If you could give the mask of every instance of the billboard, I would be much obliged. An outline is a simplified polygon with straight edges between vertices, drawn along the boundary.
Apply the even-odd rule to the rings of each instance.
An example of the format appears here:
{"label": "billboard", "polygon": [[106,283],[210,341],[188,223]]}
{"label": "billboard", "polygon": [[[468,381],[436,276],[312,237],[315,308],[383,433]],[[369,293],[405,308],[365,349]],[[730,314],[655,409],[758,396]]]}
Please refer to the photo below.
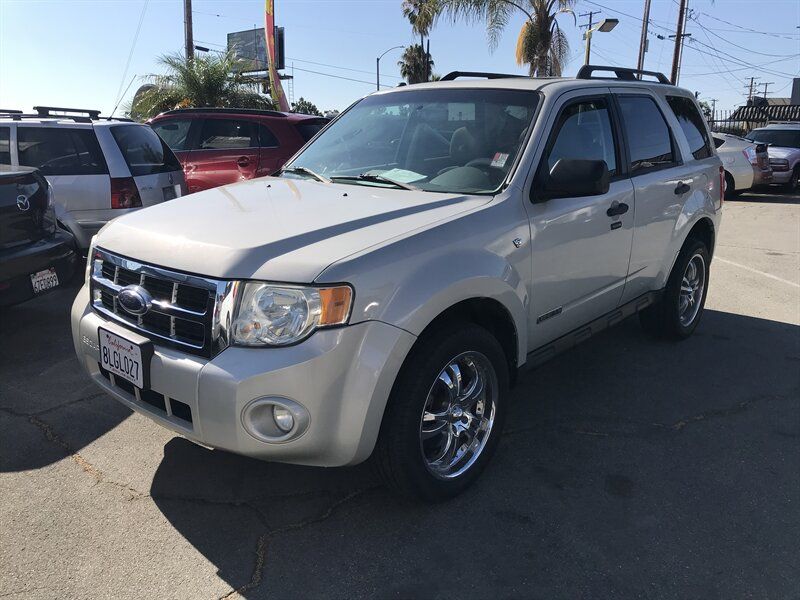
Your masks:
{"label": "billboard", "polygon": [[236,57],[242,60],[239,67],[240,71],[266,71],[268,65],[266,47],[265,32],[264,28],[257,28],[227,34],[227,47],[229,51],[233,51]]}

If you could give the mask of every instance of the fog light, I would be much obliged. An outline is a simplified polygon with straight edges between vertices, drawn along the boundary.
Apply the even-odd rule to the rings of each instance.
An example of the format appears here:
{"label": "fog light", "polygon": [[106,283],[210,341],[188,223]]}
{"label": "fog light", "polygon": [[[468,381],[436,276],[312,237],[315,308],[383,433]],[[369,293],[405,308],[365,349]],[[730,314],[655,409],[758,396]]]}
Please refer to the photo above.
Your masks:
{"label": "fog light", "polygon": [[287,408],[277,405],[273,405],[273,417],[278,428],[285,432],[291,431],[294,426],[294,418],[291,412]]}

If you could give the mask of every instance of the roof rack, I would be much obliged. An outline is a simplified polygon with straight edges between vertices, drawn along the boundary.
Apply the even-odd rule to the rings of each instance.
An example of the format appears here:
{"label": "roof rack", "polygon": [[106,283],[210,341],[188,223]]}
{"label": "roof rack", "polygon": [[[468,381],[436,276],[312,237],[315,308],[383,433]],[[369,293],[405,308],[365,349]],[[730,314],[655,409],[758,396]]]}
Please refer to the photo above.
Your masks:
{"label": "roof rack", "polygon": [[265,109],[248,109],[226,108],[207,107],[203,108],[186,108],[169,110],[159,114],[165,115],[172,114],[197,113],[209,112],[220,113],[225,113],[229,114],[233,113],[244,114],[254,114],[281,117],[287,117],[287,113]]}
{"label": "roof rack", "polygon": [[22,114],[22,110],[12,109],[4,109],[0,108],[0,114]]}
{"label": "roof rack", "polygon": [[616,75],[616,79],[627,81],[638,81],[637,75],[644,75],[654,77],[662,84],[669,85],[673,85],[671,81],[662,73],[658,72],[612,66],[592,65],[584,65],[579,70],[575,79],[610,79],[610,77],[594,77],[593,74],[596,71],[612,72]]}
{"label": "roof rack", "polygon": [[528,76],[516,74],[507,74],[499,73],[481,72],[459,71],[453,71],[440,78],[440,81],[451,81],[463,77],[470,77],[492,79],[515,78],[523,78]]}
{"label": "roof rack", "polygon": [[[40,117],[65,117],[69,118],[78,117],[88,118],[90,120],[95,120],[100,118],[100,111],[93,109],[68,108],[64,107],[39,106],[34,106],[33,108]],[[53,113],[70,113],[68,114],[51,114]]]}

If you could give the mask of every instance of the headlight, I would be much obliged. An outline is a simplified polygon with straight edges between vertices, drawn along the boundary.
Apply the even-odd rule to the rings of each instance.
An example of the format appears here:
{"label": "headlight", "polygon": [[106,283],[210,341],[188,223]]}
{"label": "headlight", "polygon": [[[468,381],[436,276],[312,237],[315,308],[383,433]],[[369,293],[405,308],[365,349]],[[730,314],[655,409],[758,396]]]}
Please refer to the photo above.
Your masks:
{"label": "headlight", "polygon": [[349,317],[352,299],[352,290],[349,286],[313,287],[286,286],[255,282],[245,282],[240,289],[240,298],[231,329],[232,339],[235,344],[250,346],[283,346],[298,342],[306,338],[318,328],[345,324]]}

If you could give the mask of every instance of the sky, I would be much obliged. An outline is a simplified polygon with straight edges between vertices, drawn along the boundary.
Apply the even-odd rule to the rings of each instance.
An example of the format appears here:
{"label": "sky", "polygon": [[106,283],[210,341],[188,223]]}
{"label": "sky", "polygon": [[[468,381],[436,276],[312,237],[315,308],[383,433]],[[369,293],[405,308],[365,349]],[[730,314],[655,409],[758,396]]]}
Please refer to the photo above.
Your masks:
{"label": "sky", "polygon": [[[34,105],[98,108],[105,114],[124,106],[147,75],[161,72],[158,56],[183,50],[183,1],[177,0],[0,0],[0,107],[29,110]],[[800,77],[800,3],[796,0],[689,0],[690,15],[687,32],[692,34],[684,49],[680,85],[698,93],[701,100],[717,99],[717,109],[732,109],[744,102],[750,77],[756,77],[760,94],[767,82],[769,96],[789,97],[792,77]],[[293,98],[305,97],[323,110],[342,109],[375,89],[375,58],[390,47],[414,43],[415,38],[401,12],[401,0],[276,0],[276,23],[286,29],[287,74],[294,73]],[[509,23],[496,49],[489,48],[483,23],[456,23],[442,17],[431,32],[431,50],[436,74],[462,70],[526,73],[514,60],[514,45],[524,17],[520,14]],[[592,63],[635,67],[637,59],[644,0],[578,0],[574,8],[578,25],[587,21],[579,14],[600,10],[594,19],[619,18],[620,24],[611,32],[594,34],[592,45]],[[223,50],[228,32],[263,26],[264,0],[193,0],[194,44]],[[667,37],[676,31],[678,0],[652,0],[649,50],[644,68],[670,73],[674,42]],[[563,75],[574,75],[583,62],[582,32],[569,14],[558,18],[570,41],[570,58]],[[401,50],[391,50],[381,61],[381,84],[396,85],[400,80],[397,64]]]}

